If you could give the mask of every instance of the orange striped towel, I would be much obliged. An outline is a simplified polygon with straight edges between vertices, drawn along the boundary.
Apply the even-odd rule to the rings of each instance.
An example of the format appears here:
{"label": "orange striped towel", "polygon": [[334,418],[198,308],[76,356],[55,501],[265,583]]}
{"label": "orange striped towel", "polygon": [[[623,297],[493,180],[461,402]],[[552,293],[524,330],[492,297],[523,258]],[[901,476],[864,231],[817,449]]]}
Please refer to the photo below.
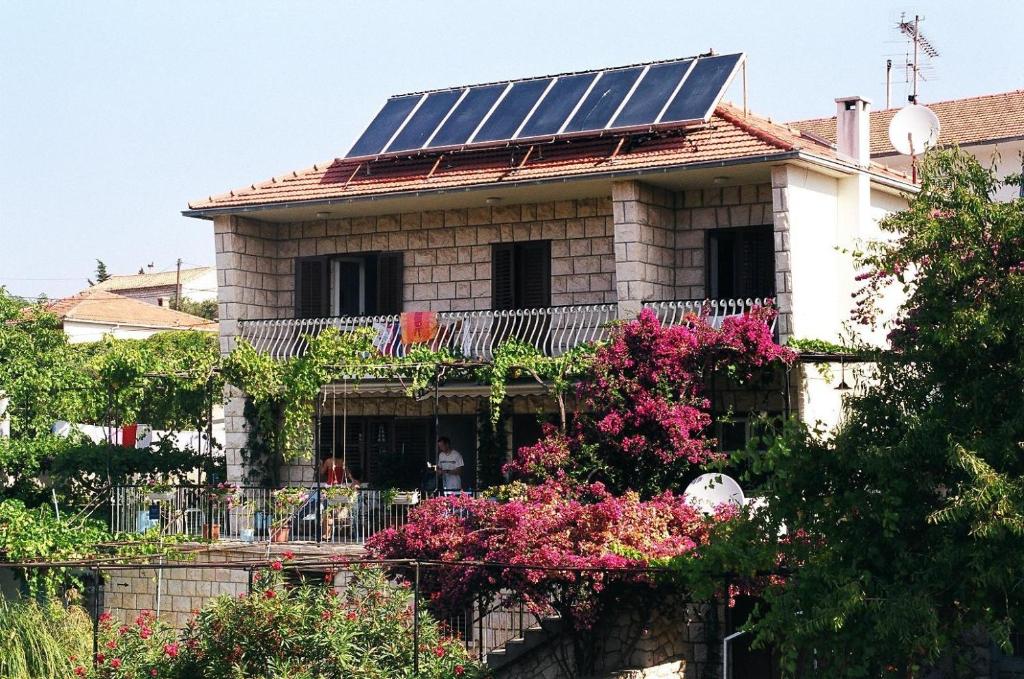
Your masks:
{"label": "orange striped towel", "polygon": [[437,313],[432,311],[413,311],[401,313],[401,328],[402,344],[407,345],[431,342],[438,330],[438,320]]}

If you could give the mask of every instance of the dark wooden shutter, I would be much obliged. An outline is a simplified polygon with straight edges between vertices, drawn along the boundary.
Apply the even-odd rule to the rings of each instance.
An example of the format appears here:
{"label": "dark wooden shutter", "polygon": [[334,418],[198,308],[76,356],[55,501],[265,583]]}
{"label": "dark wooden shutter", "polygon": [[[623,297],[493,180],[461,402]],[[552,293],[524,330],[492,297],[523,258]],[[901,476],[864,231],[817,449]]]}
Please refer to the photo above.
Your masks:
{"label": "dark wooden shutter", "polygon": [[297,318],[306,318],[325,317],[329,315],[329,261],[325,258],[318,257],[314,258],[297,258],[295,265],[295,313]]}
{"label": "dark wooden shutter", "polygon": [[377,295],[376,314],[397,314],[403,310],[403,291],[404,287],[403,274],[403,252],[387,252],[379,254],[377,262],[377,283],[376,287]]}
{"label": "dark wooden shutter", "polygon": [[491,283],[492,299],[492,309],[515,309],[515,278],[514,264],[515,260],[514,247],[512,243],[498,243],[492,245],[492,279]]}
{"label": "dark wooden shutter", "polygon": [[772,228],[768,226],[748,230],[742,234],[739,245],[738,288],[738,297],[770,297],[774,295],[774,240]]}
{"label": "dark wooden shutter", "polygon": [[531,241],[517,244],[516,257],[516,273],[517,285],[515,306],[522,309],[543,308],[550,306],[551,300],[550,284],[551,279],[550,241]]}

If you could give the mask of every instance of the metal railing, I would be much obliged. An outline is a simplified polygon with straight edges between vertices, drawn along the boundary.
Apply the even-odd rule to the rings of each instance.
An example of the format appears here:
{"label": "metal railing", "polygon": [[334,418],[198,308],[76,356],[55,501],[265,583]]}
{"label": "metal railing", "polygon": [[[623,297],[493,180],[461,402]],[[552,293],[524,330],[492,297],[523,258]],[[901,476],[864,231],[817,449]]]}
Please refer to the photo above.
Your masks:
{"label": "metal railing", "polygon": [[141,533],[156,528],[161,534],[249,542],[315,542],[337,544],[361,544],[369,537],[385,529],[404,525],[409,512],[422,497],[419,493],[394,493],[390,491],[359,489],[339,491],[337,487],[300,487],[294,502],[287,504],[275,500],[274,490],[258,487],[241,487],[231,501],[211,500],[204,487],[196,486],[177,486],[167,491],[154,491],[148,486],[116,486],[111,489],[111,530],[115,533]]}
{"label": "metal railing", "polygon": [[616,318],[618,305],[612,304],[587,305],[516,310],[491,310],[456,312],[439,312],[435,315],[437,327],[429,340],[412,344],[404,344],[402,334],[402,315],[296,319],[249,320],[240,322],[240,335],[259,351],[281,359],[301,355],[306,349],[307,337],[316,335],[331,327],[346,333],[363,327],[375,330],[373,345],[385,355],[399,356],[415,345],[428,346],[433,350],[447,349],[457,356],[475,360],[490,360],[497,346],[509,338],[515,338],[537,347],[550,356],[557,356],[582,343],[598,340],[605,336],[608,324]]}
{"label": "metal railing", "polygon": [[[579,345],[605,339],[618,315],[618,305],[609,303],[515,310],[490,310],[459,312],[438,312],[435,316],[437,327],[428,341],[417,343],[435,350],[447,349],[457,356],[473,360],[487,361],[492,359],[495,347],[513,337],[536,347],[548,356],[558,356]],[[347,333],[362,328],[371,328],[375,335],[373,344],[383,355],[400,356],[416,345],[403,343],[401,314],[395,315],[328,318],[240,320],[240,336],[258,350],[280,360],[304,354],[309,338],[331,328]],[[725,318],[749,312],[753,307],[773,304],[771,299],[737,299],[733,300],[690,300],[645,302],[644,307],[653,309],[665,325],[684,324],[690,314],[706,315],[712,326],[719,327]]]}
{"label": "metal railing", "polygon": [[[720,328],[726,318],[743,315],[758,307],[774,307],[775,303],[771,298],[749,298],[745,299],[699,300],[674,300],[644,302],[644,307],[652,309],[664,325],[674,326],[684,324],[691,315],[699,315],[704,316],[712,327]],[[773,318],[770,324],[770,329],[774,332],[777,320]]]}

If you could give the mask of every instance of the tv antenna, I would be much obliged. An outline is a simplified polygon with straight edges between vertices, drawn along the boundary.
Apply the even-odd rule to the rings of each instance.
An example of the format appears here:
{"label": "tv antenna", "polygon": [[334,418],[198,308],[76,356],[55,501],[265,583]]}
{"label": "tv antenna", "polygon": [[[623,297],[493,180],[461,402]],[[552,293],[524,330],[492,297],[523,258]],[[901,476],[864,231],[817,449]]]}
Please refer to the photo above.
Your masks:
{"label": "tv antenna", "polygon": [[[912,105],[917,103],[919,80],[925,80],[925,72],[931,68],[927,61],[940,56],[937,48],[921,33],[920,24],[922,18],[916,14],[911,21],[905,14],[901,14],[900,19],[897,23],[897,28],[908,40],[908,51],[905,58],[905,67],[907,75],[907,80],[911,87],[911,92],[908,96],[908,100]],[[923,55],[925,62],[921,63]]]}

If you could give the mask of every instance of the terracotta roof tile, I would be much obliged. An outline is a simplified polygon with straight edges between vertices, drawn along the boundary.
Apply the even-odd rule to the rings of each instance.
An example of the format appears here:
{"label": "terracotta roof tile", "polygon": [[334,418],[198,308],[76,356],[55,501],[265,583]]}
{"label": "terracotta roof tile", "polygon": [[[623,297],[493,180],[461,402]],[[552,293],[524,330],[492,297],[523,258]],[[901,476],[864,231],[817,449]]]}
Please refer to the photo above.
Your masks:
{"label": "terracotta roof tile", "polygon": [[206,319],[97,289],[94,286],[75,295],[46,303],[43,308],[63,320],[81,321],[173,329],[192,329],[217,332],[217,323]]}
{"label": "terracotta roof tile", "polygon": [[[114,275],[105,281],[96,284],[90,289],[107,291],[132,290],[172,286],[176,285],[177,271],[169,271],[128,275]],[[185,284],[203,275],[214,272],[213,267],[200,267],[188,269],[182,269],[180,273],[181,283]]]}
{"label": "terracotta roof tile", "polygon": [[[1012,138],[1024,137],[1024,89],[1009,92],[926,104],[938,117],[941,125],[940,142],[946,144],[966,145]],[[888,139],[888,129],[892,118],[899,108],[871,111],[871,155],[886,155],[895,153]],[[836,117],[791,122],[789,125],[821,137],[834,144],[836,137]]]}
{"label": "terracotta roof tile", "polygon": [[[750,115],[729,104],[720,105],[707,125],[676,129],[623,146],[615,153],[621,137],[611,136],[568,139],[537,146],[527,159],[529,144],[509,148],[468,150],[443,156],[386,157],[369,163],[337,159],[224,194],[189,203],[192,210],[268,205],[313,200],[353,198],[453,188],[493,186],[518,182],[612,174],[626,171],[678,167],[728,160],[759,159],[796,151],[845,164],[833,148],[792,128]],[[904,180],[903,176],[876,165],[873,171]]]}

